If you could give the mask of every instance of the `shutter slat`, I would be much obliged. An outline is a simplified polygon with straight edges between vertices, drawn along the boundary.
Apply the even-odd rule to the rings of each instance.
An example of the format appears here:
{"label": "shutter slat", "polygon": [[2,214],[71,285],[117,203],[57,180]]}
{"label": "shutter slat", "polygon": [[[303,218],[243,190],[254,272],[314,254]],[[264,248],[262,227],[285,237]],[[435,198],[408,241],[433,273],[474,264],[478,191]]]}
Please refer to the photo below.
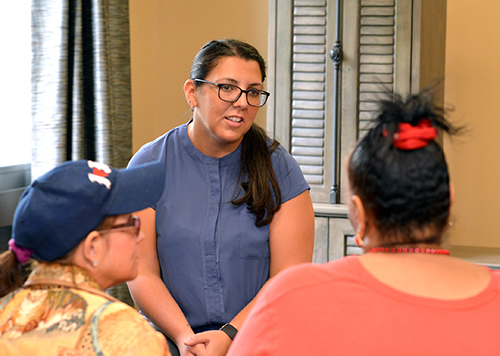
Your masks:
{"label": "shutter slat", "polygon": [[320,175],[323,173],[323,169],[321,166],[305,165],[300,165],[301,169],[304,174],[316,175]]}
{"label": "shutter slat", "polygon": [[322,166],[324,162],[323,157],[317,156],[311,156],[293,155],[294,159],[302,166],[303,165],[318,165]]}
{"label": "shutter slat", "polygon": [[297,137],[306,137],[323,138],[324,136],[324,130],[322,129],[313,129],[297,128],[293,128],[292,131],[292,136]]}
{"label": "shutter slat", "polygon": [[296,109],[292,110],[292,116],[293,118],[314,119],[323,119],[324,115],[324,111],[320,110],[301,110]]}
{"label": "shutter slat", "polygon": [[385,26],[394,25],[394,18],[392,17],[384,17],[368,16],[366,17],[361,17],[361,25],[378,25]]}
{"label": "shutter slat", "polygon": [[324,73],[325,69],[325,64],[323,63],[318,64],[312,63],[294,63],[293,66],[293,70],[299,72],[320,72]]}
{"label": "shutter slat", "polygon": [[292,89],[295,90],[303,90],[320,91],[324,91],[325,86],[324,82],[293,82]]}
{"label": "shutter slat", "polygon": [[373,64],[371,65],[363,64],[361,65],[360,66],[360,73],[393,73],[393,66],[391,65],[381,65]]}
{"label": "shutter slat", "polygon": [[293,4],[297,7],[304,6],[326,6],[326,0],[295,0]]}
{"label": "shutter slat", "polygon": [[324,17],[319,17],[305,16],[303,17],[294,17],[294,25],[319,25],[323,26],[326,25],[326,18]]}
{"label": "shutter slat", "polygon": [[325,53],[325,46],[323,45],[313,45],[299,44],[293,46],[293,52],[296,53]]}
{"label": "shutter slat", "polygon": [[326,30],[325,26],[308,26],[303,25],[299,26],[295,26],[294,29],[294,34],[319,35],[324,35],[326,34]]}
{"label": "shutter slat", "polygon": [[323,128],[324,126],[324,121],[322,120],[306,119],[302,119],[294,118],[292,121],[292,127],[294,128],[298,127],[309,128]]}
{"label": "shutter slat", "polygon": [[307,44],[324,44],[326,43],[326,39],[324,35],[295,35],[294,38],[294,43]]}
{"label": "shutter slat", "polygon": [[301,62],[312,63],[324,63],[325,61],[325,55],[323,54],[294,54],[293,57],[293,62],[297,63]]}
{"label": "shutter slat", "polygon": [[390,36],[394,35],[394,27],[392,26],[363,26],[360,31],[361,35],[385,35]]}
{"label": "shutter slat", "polygon": [[293,99],[306,100],[319,100],[323,101],[325,97],[324,92],[322,91],[300,91],[296,90],[298,91],[293,91],[292,96]]}
{"label": "shutter slat", "polygon": [[322,101],[302,100],[293,100],[292,103],[292,108],[295,109],[299,109],[318,110],[323,110],[324,108],[324,102]]}
{"label": "shutter slat", "polygon": [[291,78],[295,81],[307,81],[314,82],[312,81],[320,82],[324,82],[325,80],[325,74],[323,73],[307,73],[299,72],[293,74],[293,78]]}
{"label": "shutter slat", "polygon": [[369,102],[361,102],[360,101],[359,106],[360,111],[375,111],[379,108],[378,107],[377,103]]}
{"label": "shutter slat", "polygon": [[295,7],[294,10],[294,15],[297,16],[325,16],[326,14],[326,8],[324,7],[315,7],[306,6],[302,7]]}
{"label": "shutter slat", "polygon": [[361,15],[364,16],[394,16],[394,8],[392,7],[363,7],[361,11]]}
{"label": "shutter slat", "polygon": [[[395,1],[393,0],[363,0],[361,1],[361,5],[362,7],[375,6],[390,6],[394,7],[395,3]],[[306,0],[302,0],[304,1]]]}
{"label": "shutter slat", "polygon": [[364,63],[383,64],[393,64],[394,62],[394,58],[393,56],[385,55],[361,55],[360,58],[360,63],[366,64]]}
{"label": "shutter slat", "polygon": [[319,156],[323,156],[323,148],[321,147],[316,147],[296,146],[292,146],[291,153],[293,155],[306,155]]}
{"label": "shutter slat", "polygon": [[373,122],[372,120],[365,120],[360,122],[360,127],[359,125],[360,130],[367,130],[372,126]]}
{"label": "shutter slat", "polygon": [[388,54],[393,55],[394,53],[394,49],[392,45],[363,45],[361,46],[360,47],[360,53],[363,54]]}
{"label": "shutter slat", "polygon": [[376,102],[387,97],[386,96],[384,93],[377,92],[379,93],[368,92],[370,93],[365,92],[361,92],[359,97],[361,101],[365,102],[369,101],[373,101]]}
{"label": "shutter slat", "polygon": [[361,83],[359,88],[361,93],[362,92],[376,92],[383,93],[392,92],[392,85],[393,84],[389,85],[378,83]]}
{"label": "shutter slat", "polygon": [[324,142],[323,138],[303,137],[292,137],[292,142],[294,146],[311,147],[322,147],[324,146]]}
{"label": "shutter slat", "polygon": [[375,112],[369,111],[362,111],[361,113],[360,111],[359,117],[361,121],[369,121],[374,119],[374,116]]}
{"label": "shutter slat", "polygon": [[382,74],[361,74],[360,77],[360,82],[363,83],[393,83],[393,77],[392,75]]}
{"label": "shutter slat", "polygon": [[309,185],[318,184],[318,185],[323,183],[323,181],[322,176],[314,175],[304,175],[304,177],[306,181]]}
{"label": "shutter slat", "polygon": [[382,45],[392,45],[394,42],[394,37],[392,36],[367,36],[363,35],[360,39],[360,43],[363,45],[367,44]]}

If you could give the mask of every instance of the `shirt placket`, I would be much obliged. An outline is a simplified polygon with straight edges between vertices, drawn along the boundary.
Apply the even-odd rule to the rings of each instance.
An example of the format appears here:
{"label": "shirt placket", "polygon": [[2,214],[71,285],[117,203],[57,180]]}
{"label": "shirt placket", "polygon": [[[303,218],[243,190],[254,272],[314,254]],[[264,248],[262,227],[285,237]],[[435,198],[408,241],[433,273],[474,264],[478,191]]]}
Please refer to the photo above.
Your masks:
{"label": "shirt placket", "polygon": [[221,307],[223,303],[222,298],[222,289],[220,281],[218,254],[217,223],[219,218],[221,203],[221,184],[220,163],[209,165],[209,185],[210,189],[209,206],[209,218],[203,233],[204,257],[204,285],[208,319],[212,322],[217,322],[221,317]]}

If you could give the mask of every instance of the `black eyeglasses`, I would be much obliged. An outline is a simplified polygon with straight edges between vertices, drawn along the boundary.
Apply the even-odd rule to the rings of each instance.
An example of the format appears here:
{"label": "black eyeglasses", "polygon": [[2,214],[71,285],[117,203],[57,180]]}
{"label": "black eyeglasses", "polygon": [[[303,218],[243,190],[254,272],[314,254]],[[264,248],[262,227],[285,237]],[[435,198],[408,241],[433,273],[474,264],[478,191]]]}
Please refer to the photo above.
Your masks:
{"label": "black eyeglasses", "polygon": [[134,228],[133,232],[136,237],[139,236],[140,226],[140,218],[132,215],[126,223],[115,225],[108,229],[98,230],[100,232],[105,232],[118,229],[130,228]]}
{"label": "black eyeglasses", "polygon": [[247,102],[250,106],[257,107],[262,107],[266,102],[270,94],[263,90],[256,89],[252,89],[244,90],[239,87],[235,85],[229,84],[221,84],[208,81],[200,79],[193,79],[193,81],[213,85],[218,87],[218,97],[222,100],[226,102],[236,102],[244,92],[246,95]]}

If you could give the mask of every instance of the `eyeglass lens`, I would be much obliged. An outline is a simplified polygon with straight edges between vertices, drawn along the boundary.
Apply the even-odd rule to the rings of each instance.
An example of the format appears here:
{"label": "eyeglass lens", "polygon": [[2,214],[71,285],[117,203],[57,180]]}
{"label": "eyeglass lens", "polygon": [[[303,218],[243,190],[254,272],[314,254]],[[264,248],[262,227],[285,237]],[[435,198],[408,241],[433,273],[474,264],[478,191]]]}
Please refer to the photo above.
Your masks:
{"label": "eyeglass lens", "polygon": [[111,230],[120,229],[131,227],[134,228],[133,231],[135,236],[139,236],[140,226],[140,218],[137,216],[131,216],[129,220],[125,223],[117,225],[111,226],[111,228],[103,230],[99,230],[102,232]]}
{"label": "eyeglass lens", "polygon": [[235,85],[229,84],[220,84],[200,79],[192,79],[196,82],[204,83],[216,86],[218,87],[218,95],[221,100],[228,102],[236,102],[244,92],[246,95],[246,99],[248,104],[255,107],[259,107],[264,106],[270,93],[262,90],[256,89],[252,89],[244,90],[239,87]]}
{"label": "eyeglass lens", "polygon": [[246,98],[249,105],[258,107],[262,106],[266,103],[268,94],[266,92],[256,89],[252,89],[244,90],[235,85],[227,84],[220,84],[219,87],[219,98],[224,101],[230,102],[234,102],[238,100],[242,94],[242,93],[246,93]]}

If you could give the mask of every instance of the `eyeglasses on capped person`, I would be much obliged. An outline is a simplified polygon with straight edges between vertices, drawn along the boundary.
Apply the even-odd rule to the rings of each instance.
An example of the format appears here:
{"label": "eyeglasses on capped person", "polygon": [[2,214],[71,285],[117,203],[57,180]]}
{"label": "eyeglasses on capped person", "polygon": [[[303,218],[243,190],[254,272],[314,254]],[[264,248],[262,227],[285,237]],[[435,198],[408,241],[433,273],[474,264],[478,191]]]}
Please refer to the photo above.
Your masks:
{"label": "eyeglasses on capped person", "polygon": [[97,230],[100,232],[108,232],[112,230],[124,229],[129,228],[133,228],[133,230],[134,236],[138,237],[139,236],[140,228],[140,218],[137,216],[132,215],[126,223],[120,224],[112,226],[108,229]]}
{"label": "eyeglasses on capped person", "polygon": [[251,89],[245,90],[233,84],[217,83],[212,82],[200,79],[193,79],[194,83],[195,82],[203,83],[213,85],[218,87],[218,97],[222,100],[226,102],[236,102],[244,92],[246,95],[247,102],[250,106],[257,107],[262,107],[266,102],[270,94],[270,93],[263,90],[255,89]]}

